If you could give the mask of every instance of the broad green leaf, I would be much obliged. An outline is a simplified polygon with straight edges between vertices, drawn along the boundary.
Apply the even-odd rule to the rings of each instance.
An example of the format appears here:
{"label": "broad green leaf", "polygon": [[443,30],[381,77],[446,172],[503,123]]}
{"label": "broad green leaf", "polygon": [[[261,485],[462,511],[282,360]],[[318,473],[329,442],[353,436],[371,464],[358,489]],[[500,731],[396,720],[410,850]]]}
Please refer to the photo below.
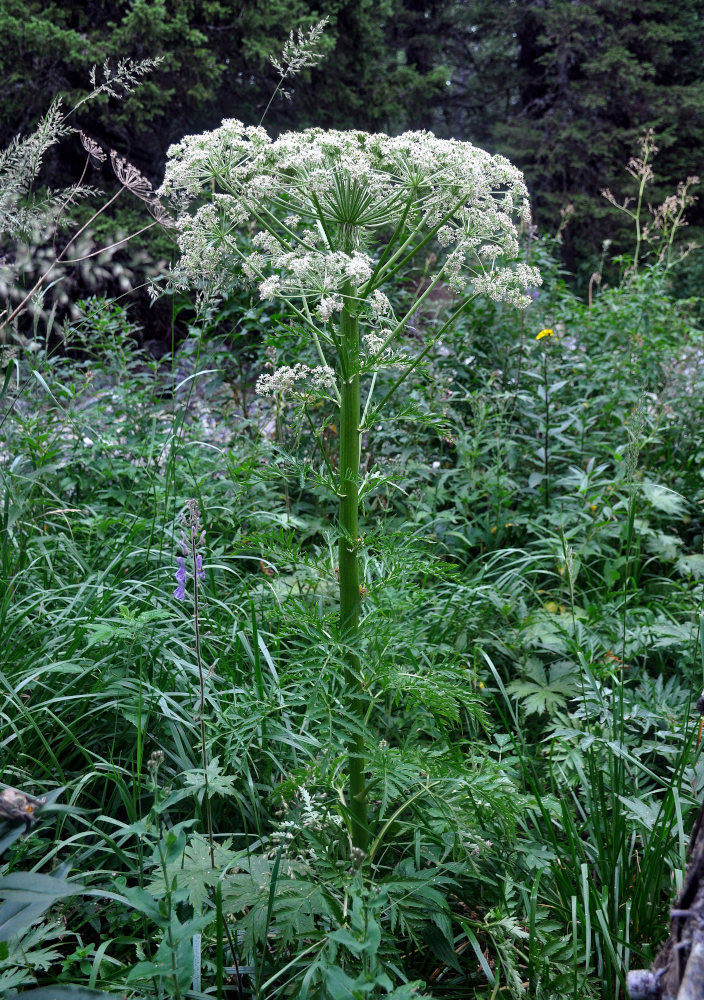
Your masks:
{"label": "broad green leaf", "polygon": [[324,967],[324,972],[325,982],[330,996],[335,998],[335,1000],[357,1000],[354,991],[358,984],[352,979],[340,968],[336,966]]}

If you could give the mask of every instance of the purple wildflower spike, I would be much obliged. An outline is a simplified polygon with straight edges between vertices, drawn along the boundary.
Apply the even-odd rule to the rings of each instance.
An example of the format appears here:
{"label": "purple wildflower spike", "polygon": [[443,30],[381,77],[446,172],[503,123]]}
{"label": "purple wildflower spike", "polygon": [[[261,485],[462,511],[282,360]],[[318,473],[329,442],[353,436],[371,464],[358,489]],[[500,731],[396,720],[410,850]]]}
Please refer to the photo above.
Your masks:
{"label": "purple wildflower spike", "polygon": [[186,585],[186,571],[185,558],[182,556],[177,556],[178,567],[176,573],[176,580],[178,585],[174,592],[174,597],[180,600],[185,600],[186,596],[185,583]]}
{"label": "purple wildflower spike", "polygon": [[176,578],[177,586],[173,593],[175,598],[179,600],[185,600],[187,595],[186,588],[188,573],[186,566],[190,565],[195,575],[195,583],[196,587],[205,577],[202,554],[197,550],[205,544],[205,532],[201,523],[199,506],[197,500],[189,500],[186,505],[186,510],[181,516],[182,531],[179,543],[182,554],[177,556],[177,563]]}

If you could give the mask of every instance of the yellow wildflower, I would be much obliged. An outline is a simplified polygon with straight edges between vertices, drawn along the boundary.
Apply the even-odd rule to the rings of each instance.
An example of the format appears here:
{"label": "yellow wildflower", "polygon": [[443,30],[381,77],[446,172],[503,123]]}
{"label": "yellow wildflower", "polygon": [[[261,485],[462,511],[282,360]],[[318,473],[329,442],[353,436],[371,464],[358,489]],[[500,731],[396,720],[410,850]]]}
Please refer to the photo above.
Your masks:
{"label": "yellow wildflower", "polygon": [[563,604],[559,604],[554,601],[550,601],[543,605],[544,609],[551,614],[563,614],[566,612],[566,608]]}
{"label": "yellow wildflower", "polygon": [[548,328],[541,330],[538,334],[535,339],[540,340],[546,337],[554,337],[556,336],[552,328]]}

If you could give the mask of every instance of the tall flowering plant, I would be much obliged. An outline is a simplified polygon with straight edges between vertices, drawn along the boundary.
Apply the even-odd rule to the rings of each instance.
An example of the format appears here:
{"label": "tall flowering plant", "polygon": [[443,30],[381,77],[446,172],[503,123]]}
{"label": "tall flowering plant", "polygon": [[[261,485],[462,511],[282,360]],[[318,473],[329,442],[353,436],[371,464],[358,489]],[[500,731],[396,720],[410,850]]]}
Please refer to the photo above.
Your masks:
{"label": "tall flowering plant", "polygon": [[[439,139],[429,132],[413,132],[398,136],[312,129],[271,139],[262,128],[228,119],[214,132],[188,137],[171,148],[161,195],[177,204],[181,256],[175,279],[206,294],[226,295],[235,281],[244,278],[256,286],[262,299],[282,299],[307,335],[311,356],[258,378],[257,390],[267,396],[284,389],[305,399],[321,396],[338,411],[340,454],[333,487],[339,502],[339,586],[340,628],[345,643],[348,707],[361,722],[365,709],[360,664],[355,642],[360,623],[359,518],[361,434],[471,298],[480,294],[524,308],[541,279],[536,269],[516,260],[518,249],[517,223],[528,221],[529,207],[523,176],[502,156],[492,156],[466,142]],[[458,294],[458,308],[421,351],[412,351],[403,338],[421,304],[440,283]],[[353,846],[364,851],[368,839],[363,736],[357,735],[349,746],[349,804]],[[422,250],[435,262],[434,272],[402,316],[395,315],[387,292]],[[244,228],[254,233],[254,252],[244,254],[238,233]],[[394,378],[383,394],[378,391],[378,373],[393,366]]]}

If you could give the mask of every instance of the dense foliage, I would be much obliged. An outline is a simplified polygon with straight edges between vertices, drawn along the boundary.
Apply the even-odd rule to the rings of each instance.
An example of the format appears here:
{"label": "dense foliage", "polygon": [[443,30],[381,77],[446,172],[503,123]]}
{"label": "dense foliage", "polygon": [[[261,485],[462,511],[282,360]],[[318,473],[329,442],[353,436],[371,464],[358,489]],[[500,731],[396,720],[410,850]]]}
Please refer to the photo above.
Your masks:
{"label": "dense foliage", "polygon": [[[703,780],[693,702],[701,686],[702,523],[700,513],[701,339],[684,302],[672,301],[663,269],[646,261],[618,285],[597,287],[590,307],[569,293],[552,246],[532,239],[525,250],[546,281],[527,315],[487,302],[466,308],[427,356],[424,377],[407,386],[388,417],[364,434],[362,459],[369,474],[362,520],[364,609],[360,645],[368,708],[362,727],[341,701],[345,648],[337,632],[334,534],[318,443],[294,420],[285,396],[263,401],[252,394],[255,375],[296,347],[297,334],[277,307],[235,296],[195,327],[173,357],[157,363],[124,346],[132,330],[127,311],[100,298],[81,302],[66,356],[5,356],[2,497],[2,781],[46,799],[32,830],[6,823],[0,911],[2,990],[9,992],[51,982],[54,997],[80,996],[80,986],[143,996],[434,996],[620,997],[626,967],[647,964],[665,931],[670,896],[682,877],[687,835]],[[351,732],[364,740],[371,837],[367,852],[355,854],[344,787],[346,750]],[[180,516],[196,496],[206,536],[196,538],[204,574],[196,591],[182,556]],[[450,307],[444,294],[426,299],[413,324],[418,347],[432,338]],[[338,428],[327,422],[320,438],[333,465],[337,462]],[[396,308],[424,281],[422,262]],[[222,322],[240,331],[240,339],[221,338]]]}
{"label": "dense foliage", "polygon": [[[584,301],[571,290],[560,243],[514,227],[510,212],[525,209],[523,178],[505,159],[438,138],[313,131],[269,137],[234,121],[178,144],[161,191],[105,141],[81,135],[85,165],[109,162],[125,193],[140,198],[136,222],[182,252],[180,269],[149,259],[152,294],[170,314],[171,344],[155,345],[141,313],[99,292],[98,267],[126,292],[133,283],[115,248],[93,250],[100,214],[60,231],[90,190],[37,191],[33,179],[74,115],[55,104],[32,133],[0,154],[0,227],[11,250],[3,266],[0,368],[0,994],[66,1000],[100,997],[336,1000],[493,997],[621,1000],[628,968],[648,966],[665,934],[671,898],[684,877],[688,837],[704,786],[701,725],[694,708],[703,679],[702,342],[697,300],[677,293],[680,231],[692,203],[691,180],[658,205],[653,186],[654,136],[646,131],[630,164],[630,201],[611,198],[612,218],[633,228],[629,255],[602,250]],[[125,61],[97,76],[82,111],[130,91],[153,64]],[[433,38],[417,28],[430,9],[406,5],[394,25],[425,74],[434,68]],[[281,88],[319,71],[307,47],[320,37],[293,36],[272,81]],[[196,9],[212,27],[227,12],[216,3],[179,5],[184,37]],[[65,8],[50,23],[78,39],[90,26]],[[165,26],[166,7],[143,3],[124,13],[149,23]],[[198,289],[197,313],[179,296],[186,283]],[[367,42],[386,52],[383,17]],[[468,5],[437,5],[437,17],[465,13]],[[38,8],[28,34],[47,24]],[[360,384],[370,395],[360,417]]]}

